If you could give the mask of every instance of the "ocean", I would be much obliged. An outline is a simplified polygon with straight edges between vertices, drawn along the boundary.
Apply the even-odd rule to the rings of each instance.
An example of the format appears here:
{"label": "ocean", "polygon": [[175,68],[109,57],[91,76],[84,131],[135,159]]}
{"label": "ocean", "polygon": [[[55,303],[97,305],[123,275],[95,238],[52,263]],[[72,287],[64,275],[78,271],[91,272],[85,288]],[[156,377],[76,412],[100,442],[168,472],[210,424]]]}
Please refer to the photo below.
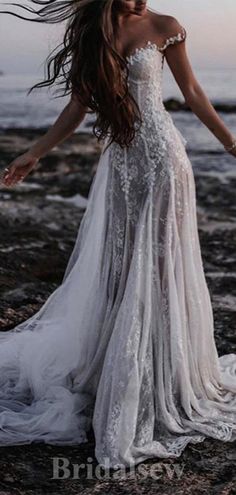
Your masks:
{"label": "ocean", "polygon": [[[69,97],[59,98],[54,98],[55,94],[53,89],[46,89],[34,90],[31,94],[27,96],[27,92],[31,86],[40,80],[38,76],[32,75],[7,74],[0,76],[0,129],[13,128],[43,128],[52,125],[63,108],[69,100]],[[236,103],[236,69],[195,69],[195,74],[202,87],[212,102],[213,103],[225,103],[229,105]],[[191,113],[179,111],[171,113],[177,126],[184,136],[192,150],[211,150],[222,149],[221,145],[202,123]],[[166,65],[164,69],[163,86],[163,99],[174,98],[184,102],[183,96],[175,80],[168,67]],[[234,114],[221,113],[224,121],[236,135],[236,119]],[[91,124],[94,119],[94,115],[87,115],[81,125],[77,128],[76,132],[86,131],[91,132]]]}

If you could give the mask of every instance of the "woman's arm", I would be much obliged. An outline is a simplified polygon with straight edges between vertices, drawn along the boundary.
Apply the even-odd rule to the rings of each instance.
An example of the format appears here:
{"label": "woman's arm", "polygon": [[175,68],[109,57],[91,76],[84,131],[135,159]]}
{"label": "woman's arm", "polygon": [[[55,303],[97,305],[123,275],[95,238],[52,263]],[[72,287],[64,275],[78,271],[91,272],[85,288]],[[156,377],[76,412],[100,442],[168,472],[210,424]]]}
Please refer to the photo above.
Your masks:
{"label": "woman's arm", "polygon": [[30,153],[38,159],[44,156],[57,145],[64,141],[68,137],[70,136],[83,120],[85,116],[87,109],[79,103],[73,93],[72,94],[71,99],[65,107],[53,125],[49,129],[46,134],[39,139],[29,150]]}
{"label": "woman's arm", "polygon": [[55,122],[44,135],[35,142],[26,153],[23,154],[13,160],[5,171],[4,176],[2,181],[4,185],[11,186],[24,179],[25,176],[28,175],[38,162],[40,158],[44,156],[57,145],[70,136],[83,120],[88,109],[80,104],[73,92],[71,98]]}
{"label": "woman's arm", "polygon": [[[223,121],[219,116],[198,82],[194,74],[187,55],[185,41],[174,45],[170,45],[165,51],[165,57],[170,68],[187,104],[198,118],[202,121],[221,143],[222,143],[224,147],[229,147],[235,142],[235,137],[226,126]],[[235,149],[233,154],[236,155]]]}

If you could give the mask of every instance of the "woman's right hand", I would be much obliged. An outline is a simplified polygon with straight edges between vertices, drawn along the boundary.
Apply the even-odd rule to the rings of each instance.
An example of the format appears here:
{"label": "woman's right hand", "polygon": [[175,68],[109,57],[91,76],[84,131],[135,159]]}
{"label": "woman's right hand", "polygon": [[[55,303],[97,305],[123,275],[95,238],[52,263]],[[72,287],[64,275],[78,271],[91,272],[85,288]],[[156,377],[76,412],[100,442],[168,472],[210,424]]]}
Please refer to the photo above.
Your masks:
{"label": "woman's right hand", "polygon": [[6,169],[5,167],[2,180],[2,184],[8,187],[14,186],[18,182],[22,182],[25,177],[29,174],[36,165],[40,158],[36,157],[29,151],[21,155],[12,161]]}

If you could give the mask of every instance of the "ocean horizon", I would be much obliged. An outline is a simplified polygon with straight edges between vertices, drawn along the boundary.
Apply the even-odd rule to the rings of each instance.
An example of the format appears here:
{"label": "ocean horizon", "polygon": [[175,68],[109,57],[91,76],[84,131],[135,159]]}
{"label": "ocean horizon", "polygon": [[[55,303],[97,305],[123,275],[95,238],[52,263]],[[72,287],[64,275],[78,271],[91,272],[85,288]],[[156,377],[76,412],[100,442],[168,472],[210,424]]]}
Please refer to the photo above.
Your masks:
{"label": "ocean horizon", "polygon": [[[69,97],[55,98],[57,86],[50,89],[42,89],[34,90],[29,96],[27,93],[31,86],[40,81],[42,76],[29,74],[4,74],[0,76],[0,129],[12,127],[19,128],[43,128],[51,125],[57,117],[69,100]],[[204,69],[195,69],[195,74],[203,89],[213,103],[232,105],[236,105],[236,69],[220,69],[206,68]],[[183,102],[184,98],[175,80],[168,67],[165,65],[163,77],[163,99],[175,98]],[[92,115],[88,115],[77,130],[87,130],[94,118]]]}

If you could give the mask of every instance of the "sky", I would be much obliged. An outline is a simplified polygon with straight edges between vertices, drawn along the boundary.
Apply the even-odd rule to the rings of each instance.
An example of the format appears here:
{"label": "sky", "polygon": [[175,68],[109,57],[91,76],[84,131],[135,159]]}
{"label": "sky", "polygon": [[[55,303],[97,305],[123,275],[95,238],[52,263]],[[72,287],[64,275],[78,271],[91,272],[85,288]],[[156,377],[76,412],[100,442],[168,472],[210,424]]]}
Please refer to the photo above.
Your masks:
{"label": "sky", "polygon": [[[236,38],[235,34],[236,14],[236,0],[148,0],[148,5],[157,11],[171,15],[177,18],[187,31],[187,51],[193,67],[200,68],[236,68]],[[45,59],[51,50],[61,41],[64,30],[63,25],[40,25],[15,18],[9,15],[0,14],[0,70],[12,74],[17,73],[43,75],[43,68]],[[5,0],[0,0],[0,10],[4,9]],[[25,0],[22,4],[29,5],[29,1]],[[14,8],[8,5],[8,10]]]}

